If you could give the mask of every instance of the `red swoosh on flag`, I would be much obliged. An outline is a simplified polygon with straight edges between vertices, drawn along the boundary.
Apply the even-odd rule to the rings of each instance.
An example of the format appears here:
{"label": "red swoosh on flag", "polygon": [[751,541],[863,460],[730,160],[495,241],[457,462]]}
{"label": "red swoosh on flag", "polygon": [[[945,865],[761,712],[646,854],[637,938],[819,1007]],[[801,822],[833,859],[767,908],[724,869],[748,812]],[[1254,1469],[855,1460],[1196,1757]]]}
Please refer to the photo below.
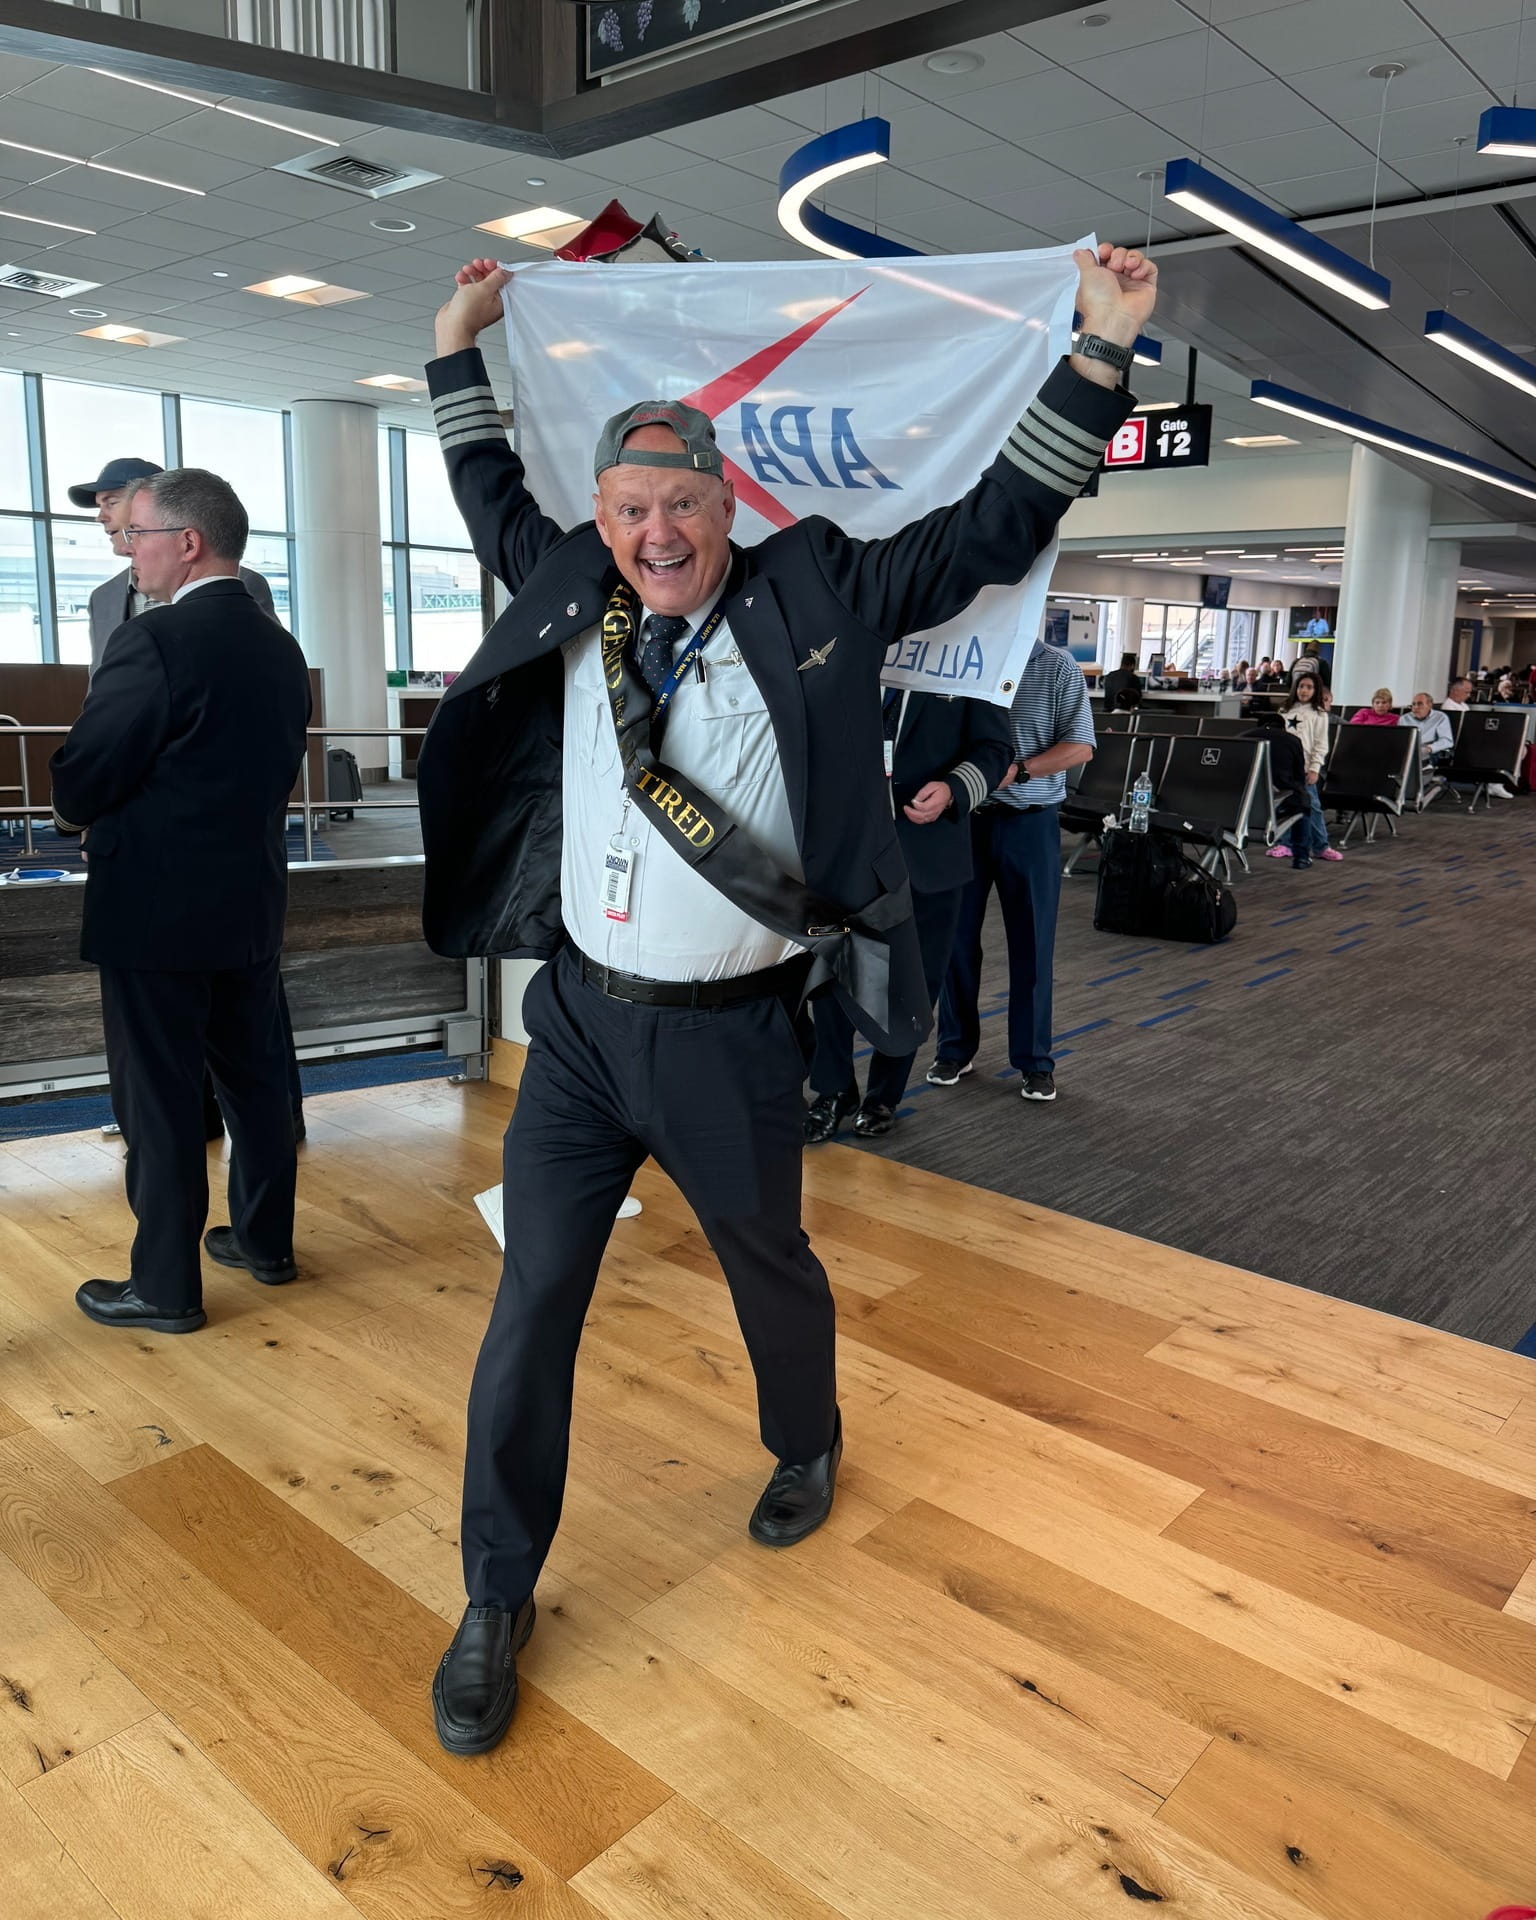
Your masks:
{"label": "red swoosh on flag", "polygon": [[[731,369],[682,398],[685,403],[697,407],[712,419],[746,396],[827,323],[858,299],[867,288],[860,289],[780,340],[761,349]],[[733,482],[738,498],[770,523],[782,529],[796,523],[797,516],[729,457],[723,457],[725,477]]]}

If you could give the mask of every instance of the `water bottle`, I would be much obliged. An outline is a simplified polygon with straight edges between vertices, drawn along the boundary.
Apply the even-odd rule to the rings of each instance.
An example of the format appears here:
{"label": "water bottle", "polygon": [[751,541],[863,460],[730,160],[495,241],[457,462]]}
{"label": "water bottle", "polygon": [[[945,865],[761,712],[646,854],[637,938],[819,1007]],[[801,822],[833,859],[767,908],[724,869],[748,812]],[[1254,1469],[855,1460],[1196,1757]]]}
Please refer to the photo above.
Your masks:
{"label": "water bottle", "polygon": [[1133,833],[1144,833],[1148,831],[1150,810],[1153,802],[1154,792],[1149,772],[1143,769],[1138,775],[1132,791],[1129,827]]}

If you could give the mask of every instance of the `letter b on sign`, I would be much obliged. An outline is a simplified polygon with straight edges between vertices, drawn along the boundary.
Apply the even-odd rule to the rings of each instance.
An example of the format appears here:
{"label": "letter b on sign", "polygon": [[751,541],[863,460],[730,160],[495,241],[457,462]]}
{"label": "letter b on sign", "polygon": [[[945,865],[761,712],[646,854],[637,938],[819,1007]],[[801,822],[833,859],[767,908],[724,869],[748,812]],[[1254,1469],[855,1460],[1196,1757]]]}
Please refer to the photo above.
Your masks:
{"label": "letter b on sign", "polygon": [[1106,467],[1111,468],[1143,464],[1146,456],[1148,422],[1144,416],[1132,416],[1118,430],[1106,449],[1104,458]]}

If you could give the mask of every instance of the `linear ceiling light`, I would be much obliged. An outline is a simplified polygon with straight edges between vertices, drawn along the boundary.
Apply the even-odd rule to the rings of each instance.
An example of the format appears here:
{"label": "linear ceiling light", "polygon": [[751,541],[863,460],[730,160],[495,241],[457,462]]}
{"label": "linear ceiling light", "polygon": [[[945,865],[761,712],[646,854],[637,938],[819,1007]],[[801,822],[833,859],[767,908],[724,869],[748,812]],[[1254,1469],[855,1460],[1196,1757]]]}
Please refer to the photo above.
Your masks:
{"label": "linear ceiling light", "polygon": [[114,166],[107,163],[11,140],[0,139],[0,146],[56,160],[68,165],[80,166],[199,197],[207,197],[203,190]]}
{"label": "linear ceiling light", "polygon": [[104,69],[90,68],[95,74],[181,100],[203,110],[210,109],[253,122],[324,146],[339,147],[340,142],[305,129],[298,129],[222,102],[211,102],[174,88]]}
{"label": "linear ceiling light", "polygon": [[1485,110],[1479,121],[1476,149],[1478,153],[1526,157],[1536,156],[1536,109],[1497,106]]}
{"label": "linear ceiling light", "polygon": [[1260,380],[1252,383],[1250,397],[1253,401],[1350,435],[1359,439],[1453,471],[1536,501],[1536,477],[1522,477],[1442,446],[1271,382]]}
{"label": "linear ceiling light", "polygon": [[1445,311],[1437,310],[1426,315],[1424,330],[1426,337],[1530,395],[1536,398],[1536,365]]}
{"label": "linear ceiling light", "polygon": [[428,382],[405,375],[387,373],[358,378],[354,383],[400,392],[426,391]]}
{"label": "linear ceiling light", "polygon": [[26,223],[94,237],[97,231],[80,226],[31,216],[0,207],[0,217]]}
{"label": "linear ceiling light", "polygon": [[245,287],[245,291],[313,306],[328,306],[369,296],[365,292],[333,285],[300,275],[286,275]]}
{"label": "linear ceiling light", "polygon": [[912,257],[916,250],[848,223],[808,203],[837,179],[889,161],[891,130],[888,120],[875,116],[840,126],[803,144],[782,163],[779,178],[778,220],[785,233],[812,251],[840,260],[882,257]]}
{"label": "linear ceiling light", "polygon": [[1229,232],[1258,251],[1279,260],[1369,309],[1386,309],[1390,301],[1390,280],[1190,159],[1181,157],[1166,166],[1164,197]]}
{"label": "linear ceiling light", "polygon": [[1291,436],[1280,434],[1258,435],[1228,436],[1225,443],[1246,448],[1263,448],[1284,445],[1296,445],[1301,444]]}

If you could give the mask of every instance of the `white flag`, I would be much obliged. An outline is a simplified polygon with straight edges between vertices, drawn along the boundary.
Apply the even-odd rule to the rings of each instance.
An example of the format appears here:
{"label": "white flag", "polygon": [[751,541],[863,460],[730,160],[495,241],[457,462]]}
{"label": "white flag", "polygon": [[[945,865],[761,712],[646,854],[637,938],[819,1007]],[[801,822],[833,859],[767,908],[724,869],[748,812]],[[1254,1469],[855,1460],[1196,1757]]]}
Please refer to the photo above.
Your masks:
{"label": "white flag", "polygon": [[[591,516],[592,451],[604,420],[640,400],[685,399],[712,417],[739,503],[734,536],[748,546],[810,514],[824,515],[856,537],[880,537],[964,495],[991,462],[1070,341],[1077,277],[1070,246],[1028,252],[886,260],[667,264],[540,263],[518,269],[506,293],[517,441],[535,499],[559,523],[570,527]],[[987,587],[956,621],[895,643],[887,657],[885,683],[1008,704],[1040,629],[1055,550],[1054,540],[1019,586]]]}

